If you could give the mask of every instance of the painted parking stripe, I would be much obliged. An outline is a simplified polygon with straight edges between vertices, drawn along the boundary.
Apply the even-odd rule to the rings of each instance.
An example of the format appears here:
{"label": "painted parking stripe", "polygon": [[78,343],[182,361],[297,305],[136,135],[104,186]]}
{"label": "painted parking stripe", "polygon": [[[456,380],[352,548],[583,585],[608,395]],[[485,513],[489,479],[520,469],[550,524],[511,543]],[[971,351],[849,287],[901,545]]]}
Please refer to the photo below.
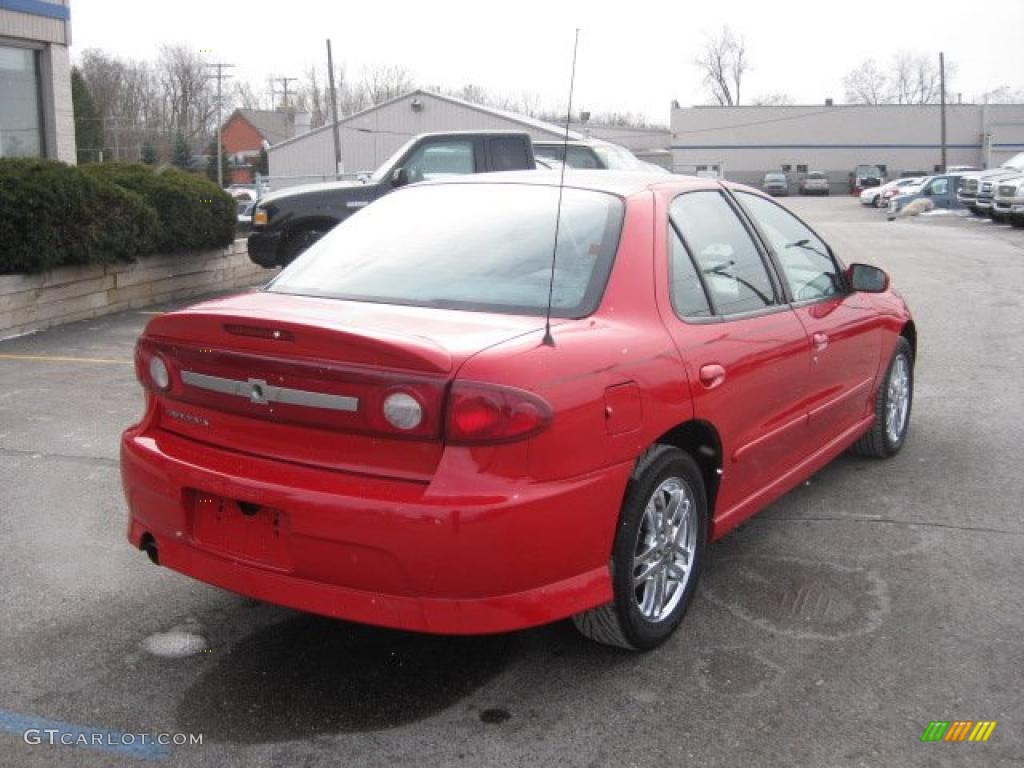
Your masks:
{"label": "painted parking stripe", "polygon": [[167,758],[169,754],[168,748],[154,741],[142,742],[141,734],[123,732],[74,724],[61,721],[46,719],[0,709],[0,731],[17,734],[28,744],[34,746],[38,735],[40,744],[51,744],[51,735],[54,744],[82,747],[141,759],[160,760]]}
{"label": "painted parking stripe", "polygon": [[132,360],[76,357],[38,355],[0,354],[0,360],[43,362],[60,362],[81,363],[104,364],[133,365]]}

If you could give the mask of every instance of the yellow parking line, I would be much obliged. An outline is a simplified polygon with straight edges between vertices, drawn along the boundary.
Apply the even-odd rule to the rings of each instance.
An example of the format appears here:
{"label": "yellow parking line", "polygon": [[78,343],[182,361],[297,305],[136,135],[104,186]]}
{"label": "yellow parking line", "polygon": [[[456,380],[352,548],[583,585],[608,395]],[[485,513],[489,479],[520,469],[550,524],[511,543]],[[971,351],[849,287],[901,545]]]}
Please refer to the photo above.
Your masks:
{"label": "yellow parking line", "polygon": [[133,365],[131,360],[115,359],[87,358],[57,356],[35,355],[0,354],[0,360],[27,361],[54,362],[88,363],[95,364],[110,364]]}

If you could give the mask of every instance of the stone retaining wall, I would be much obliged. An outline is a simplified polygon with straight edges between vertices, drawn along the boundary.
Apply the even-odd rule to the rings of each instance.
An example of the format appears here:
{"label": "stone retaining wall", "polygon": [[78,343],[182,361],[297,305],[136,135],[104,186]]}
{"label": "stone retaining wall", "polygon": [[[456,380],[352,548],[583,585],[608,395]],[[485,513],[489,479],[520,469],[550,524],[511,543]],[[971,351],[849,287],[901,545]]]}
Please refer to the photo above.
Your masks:
{"label": "stone retaining wall", "polygon": [[245,239],[239,239],[225,249],[181,255],[148,257],[133,264],[118,263],[59,268],[36,275],[0,275],[0,338],[117,312],[200,295],[257,285],[270,279],[274,273],[249,262]]}

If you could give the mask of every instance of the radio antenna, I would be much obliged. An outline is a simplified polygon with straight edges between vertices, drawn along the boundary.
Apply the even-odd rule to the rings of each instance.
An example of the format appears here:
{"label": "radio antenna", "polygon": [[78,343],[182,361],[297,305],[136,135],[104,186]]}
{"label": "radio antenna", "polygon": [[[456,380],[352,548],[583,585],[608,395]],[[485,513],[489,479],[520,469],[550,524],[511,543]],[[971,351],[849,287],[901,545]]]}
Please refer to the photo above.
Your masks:
{"label": "radio antenna", "polygon": [[560,177],[555,226],[554,240],[552,250],[550,278],[545,320],[545,333],[542,341],[544,345],[554,347],[554,341],[551,331],[551,318],[556,260],[560,222],[560,215],[564,186],[565,169],[567,165],[568,147],[577,54],[579,33],[579,28],[575,28],[575,34],[570,85],[563,146],[562,166],[560,172]]}

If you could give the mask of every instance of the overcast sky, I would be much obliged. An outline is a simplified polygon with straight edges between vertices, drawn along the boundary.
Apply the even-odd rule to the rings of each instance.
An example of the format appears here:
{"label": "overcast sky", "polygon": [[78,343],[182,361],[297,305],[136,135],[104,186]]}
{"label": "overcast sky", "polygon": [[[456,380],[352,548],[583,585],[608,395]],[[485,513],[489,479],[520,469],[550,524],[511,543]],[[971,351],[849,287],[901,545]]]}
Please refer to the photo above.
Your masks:
{"label": "overcast sky", "polygon": [[884,62],[896,51],[935,54],[942,50],[958,71],[948,90],[968,98],[1003,85],[1024,89],[1024,1],[1014,0],[972,4],[962,0],[889,0],[875,3],[796,0],[714,0],[710,2],[605,2],[565,3],[516,0],[504,6],[494,0],[397,3],[384,0],[239,2],[176,0],[172,3],[126,2],[119,0],[72,0],[73,57],[90,46],[132,58],[154,58],[161,43],[182,43],[213,52],[209,58],[237,64],[234,74],[265,89],[268,76],[301,76],[314,64],[326,73],[325,38],[332,37],[336,60],[356,74],[366,64],[398,64],[410,70],[419,84],[456,87],[472,82],[499,93],[537,93],[546,107],[566,102],[574,27],[581,27],[574,105],[592,111],[642,112],[652,122],[667,124],[672,99],[686,105],[708,101],[693,61],[708,36],[727,24],[745,37],[753,67],[744,82],[744,101],[765,93],[785,92],[799,104],[821,104],[826,97],[843,98],[842,76],[869,56]]}

